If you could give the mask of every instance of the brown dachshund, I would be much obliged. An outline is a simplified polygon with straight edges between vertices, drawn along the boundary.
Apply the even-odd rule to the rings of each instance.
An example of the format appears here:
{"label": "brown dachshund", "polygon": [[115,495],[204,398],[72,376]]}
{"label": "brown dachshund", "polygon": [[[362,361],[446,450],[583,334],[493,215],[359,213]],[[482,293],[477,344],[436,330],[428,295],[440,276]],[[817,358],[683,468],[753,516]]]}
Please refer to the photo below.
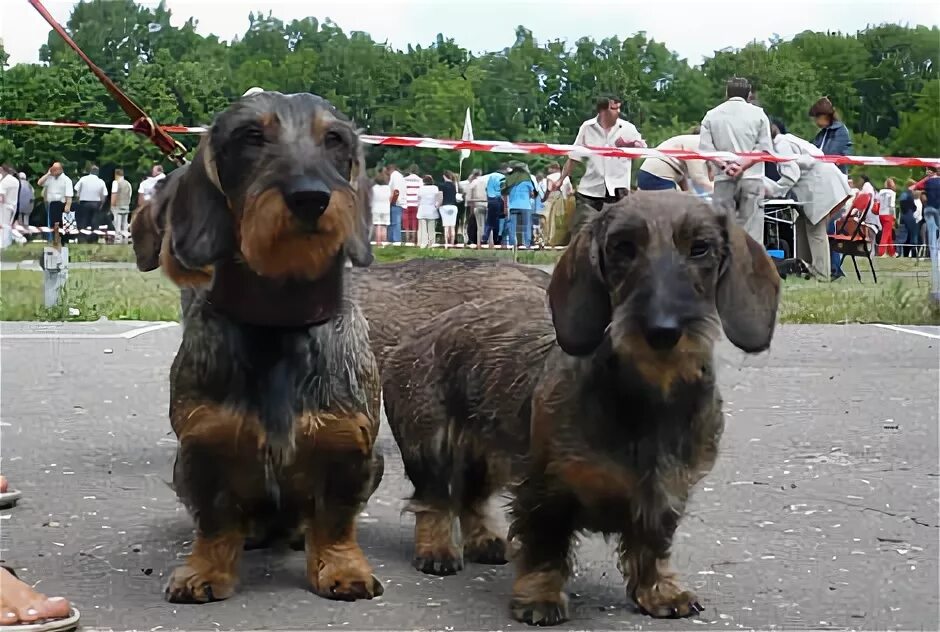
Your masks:
{"label": "brown dachshund", "polygon": [[374,445],[380,424],[378,367],[369,346],[367,320],[344,291],[345,263],[369,266],[370,194],[359,137],[349,121],[328,102],[314,95],[265,92],[242,98],[219,115],[198,148],[192,163],[170,174],[152,200],[137,212],[131,229],[139,268],[149,271],[158,265],[184,290],[182,342],[171,369],[170,421],[179,441],[173,477],[174,489],[193,515],[197,531],[191,555],[170,576],[165,595],[172,602],[205,602],[230,597],[237,586],[239,560],[247,537],[304,530],[308,581],[314,592],[332,599],[351,600],[381,595],[382,589],[356,540],[355,518],[381,480],[383,462]]}
{"label": "brown dachshund", "polygon": [[529,266],[502,261],[468,257],[449,259],[414,259],[407,261],[350,269],[349,294],[364,312],[369,323],[370,342],[381,369],[384,365],[387,353],[398,344],[402,337],[441,313],[466,302],[482,298],[510,300],[522,286],[535,285],[543,290],[543,297],[551,278],[548,273]]}
{"label": "brown dachshund", "polygon": [[[708,205],[682,193],[639,193],[592,215],[557,264],[546,295],[528,278],[503,274],[516,287],[493,300],[480,299],[437,314],[387,353],[382,375],[386,412],[415,488],[416,532],[415,566],[426,572],[445,575],[459,570],[464,558],[493,563],[505,561],[506,542],[492,531],[480,509],[486,497],[509,485],[513,493],[511,536],[519,547],[511,611],[516,620],[551,626],[567,619],[567,598],[562,590],[570,573],[573,536],[581,530],[619,536],[621,565],[631,598],[646,612],[657,617],[686,616],[701,609],[696,596],[680,587],[668,568],[670,544],[693,485],[712,468],[724,424],[715,378],[712,348],[722,329],[733,344],[750,353],[768,348],[775,326],[781,281],[763,248]],[[462,542],[453,536],[459,521]]]}

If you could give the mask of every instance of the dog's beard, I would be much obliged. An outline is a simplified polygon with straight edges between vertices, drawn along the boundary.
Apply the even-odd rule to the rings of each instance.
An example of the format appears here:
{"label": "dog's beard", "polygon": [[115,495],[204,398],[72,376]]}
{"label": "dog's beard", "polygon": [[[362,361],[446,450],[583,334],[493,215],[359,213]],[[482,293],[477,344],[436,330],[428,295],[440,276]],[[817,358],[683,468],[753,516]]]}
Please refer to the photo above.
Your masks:
{"label": "dog's beard", "polygon": [[700,380],[704,374],[704,368],[711,363],[712,351],[720,326],[717,315],[710,315],[685,324],[681,338],[672,349],[662,351],[653,349],[644,337],[640,328],[635,322],[626,318],[615,319],[609,331],[616,354],[627,363],[635,368],[644,380],[651,386],[658,387],[664,395],[670,392],[674,383],[678,381],[690,383]]}
{"label": "dog's beard", "polygon": [[251,191],[246,195],[239,230],[240,248],[245,261],[259,275],[275,278],[291,277],[312,280],[320,278],[329,268],[345,242],[355,229],[355,205],[352,196],[342,191],[334,192],[327,210],[319,217],[315,231],[304,230],[289,209],[281,193],[275,189],[267,189],[259,192]]}

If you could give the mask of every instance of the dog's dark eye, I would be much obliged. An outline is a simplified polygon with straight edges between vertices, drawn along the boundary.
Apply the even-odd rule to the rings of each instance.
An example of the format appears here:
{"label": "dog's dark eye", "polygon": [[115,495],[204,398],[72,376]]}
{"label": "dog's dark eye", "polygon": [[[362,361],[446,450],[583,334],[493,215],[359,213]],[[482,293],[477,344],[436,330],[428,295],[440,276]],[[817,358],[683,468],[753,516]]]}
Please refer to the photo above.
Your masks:
{"label": "dog's dark eye", "polygon": [[613,249],[613,253],[620,258],[631,260],[635,258],[637,254],[637,248],[634,242],[627,240],[615,242]]}
{"label": "dog's dark eye", "polygon": [[325,135],[323,141],[323,145],[326,150],[331,156],[338,170],[343,177],[348,179],[351,173],[352,163],[350,148],[344,136],[340,133],[336,131],[328,131]]}
{"label": "dog's dark eye", "polygon": [[265,145],[266,139],[264,132],[260,127],[251,126],[246,128],[242,132],[241,137],[244,142],[251,145],[260,146]]}
{"label": "dog's dark eye", "polygon": [[708,241],[700,240],[693,241],[690,251],[690,256],[693,258],[700,258],[709,254],[711,250],[711,245]]}

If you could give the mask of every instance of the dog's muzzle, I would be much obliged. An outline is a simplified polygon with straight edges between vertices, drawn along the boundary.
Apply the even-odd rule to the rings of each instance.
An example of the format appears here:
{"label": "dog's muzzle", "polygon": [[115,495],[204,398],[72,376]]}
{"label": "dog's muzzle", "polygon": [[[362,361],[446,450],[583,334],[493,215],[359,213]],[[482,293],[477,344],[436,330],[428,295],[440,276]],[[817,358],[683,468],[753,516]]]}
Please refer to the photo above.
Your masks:
{"label": "dog's muzzle", "polygon": [[281,188],[285,202],[292,214],[306,226],[310,228],[315,228],[318,220],[328,208],[331,197],[331,190],[321,179],[312,177],[294,178]]}
{"label": "dog's muzzle", "polygon": [[643,335],[650,347],[657,351],[667,351],[673,349],[678,343],[683,333],[680,319],[674,314],[667,313],[654,309],[645,320],[643,328]]}

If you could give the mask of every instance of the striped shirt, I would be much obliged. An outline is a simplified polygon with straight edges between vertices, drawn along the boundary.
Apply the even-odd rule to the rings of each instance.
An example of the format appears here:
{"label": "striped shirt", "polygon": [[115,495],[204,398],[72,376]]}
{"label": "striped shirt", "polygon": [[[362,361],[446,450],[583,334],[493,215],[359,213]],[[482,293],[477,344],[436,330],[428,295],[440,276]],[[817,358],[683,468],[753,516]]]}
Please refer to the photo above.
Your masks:
{"label": "striped shirt", "polygon": [[404,178],[406,185],[406,189],[407,207],[417,207],[419,204],[419,198],[418,191],[423,185],[423,181],[421,177],[415,174],[410,174]]}

